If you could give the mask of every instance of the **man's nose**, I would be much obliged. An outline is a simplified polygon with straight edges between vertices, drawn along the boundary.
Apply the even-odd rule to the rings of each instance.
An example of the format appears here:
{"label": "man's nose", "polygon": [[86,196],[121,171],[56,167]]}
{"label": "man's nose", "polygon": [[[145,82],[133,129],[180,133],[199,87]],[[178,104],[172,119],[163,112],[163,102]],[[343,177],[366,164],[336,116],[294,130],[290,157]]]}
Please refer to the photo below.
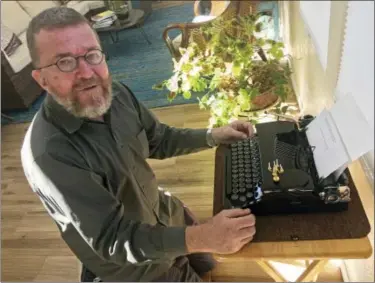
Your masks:
{"label": "man's nose", "polygon": [[78,76],[82,78],[91,78],[94,72],[93,71],[90,64],[87,62],[86,62],[84,58],[79,58],[78,61],[78,68],[77,66],[78,72]]}

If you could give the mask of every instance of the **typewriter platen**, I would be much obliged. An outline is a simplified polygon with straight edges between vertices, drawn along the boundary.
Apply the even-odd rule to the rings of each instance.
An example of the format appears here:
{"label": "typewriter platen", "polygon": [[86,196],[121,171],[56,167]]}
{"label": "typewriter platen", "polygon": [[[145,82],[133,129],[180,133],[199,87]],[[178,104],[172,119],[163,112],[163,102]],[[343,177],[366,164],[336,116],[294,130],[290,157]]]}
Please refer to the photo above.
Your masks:
{"label": "typewriter platen", "polygon": [[313,147],[309,145],[305,132],[305,127],[314,117],[306,116],[298,122],[279,121],[259,124],[255,126],[257,132],[255,136],[249,139],[232,144],[225,149],[225,189],[223,194],[224,208],[249,207],[255,215],[261,215],[291,213],[325,212],[346,210],[350,201],[350,190],[348,186],[348,179],[345,171],[338,178],[333,174],[324,179],[318,177],[313,157]]}

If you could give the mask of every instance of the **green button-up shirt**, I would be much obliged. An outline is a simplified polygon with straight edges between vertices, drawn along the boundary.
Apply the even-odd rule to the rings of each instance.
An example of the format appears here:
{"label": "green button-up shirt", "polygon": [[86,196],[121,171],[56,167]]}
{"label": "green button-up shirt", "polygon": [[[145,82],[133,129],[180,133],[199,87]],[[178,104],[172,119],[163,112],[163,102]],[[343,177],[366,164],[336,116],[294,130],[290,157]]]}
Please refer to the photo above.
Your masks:
{"label": "green button-up shirt", "polygon": [[77,118],[71,115],[48,95],[43,106],[35,117],[25,137],[22,149],[22,162],[25,174],[33,190],[39,197],[61,232],[62,237],[73,252],[85,266],[105,281],[151,281],[166,272],[176,257],[186,254],[183,205],[178,199],[159,190],[156,178],[146,159],[151,158],[161,159],[193,152],[209,148],[206,139],[206,129],[177,129],[159,122],[150,111],[139,102],[128,88],[117,82],[113,82],[113,102],[103,122],[95,122]]}

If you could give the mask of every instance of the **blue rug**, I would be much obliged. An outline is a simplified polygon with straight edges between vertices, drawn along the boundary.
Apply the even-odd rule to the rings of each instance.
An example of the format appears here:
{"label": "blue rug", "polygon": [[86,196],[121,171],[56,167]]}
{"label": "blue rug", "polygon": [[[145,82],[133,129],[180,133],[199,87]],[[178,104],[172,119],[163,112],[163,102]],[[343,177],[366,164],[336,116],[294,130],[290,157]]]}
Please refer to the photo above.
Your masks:
{"label": "blue rug", "polygon": [[[194,16],[193,7],[193,3],[177,6],[154,10],[146,20],[144,24],[143,29],[152,45],[148,44],[140,29],[134,28],[121,31],[118,33],[119,41],[113,44],[109,33],[103,33],[99,34],[105,53],[109,55],[107,62],[110,72],[115,80],[118,80],[129,86],[139,100],[143,102],[148,108],[162,107],[180,104],[193,103],[198,103],[196,97],[186,100],[181,97],[176,98],[171,104],[167,99],[167,91],[161,91],[153,90],[152,86],[172,76],[173,65],[170,53],[162,37],[163,30],[168,24],[172,23],[191,22]],[[11,116],[14,120],[12,122],[2,117],[2,125],[10,123],[19,123],[30,122],[40,107],[46,95],[42,94],[27,111],[16,111],[4,112],[4,114]],[[177,35],[176,33],[170,33],[171,37]]]}

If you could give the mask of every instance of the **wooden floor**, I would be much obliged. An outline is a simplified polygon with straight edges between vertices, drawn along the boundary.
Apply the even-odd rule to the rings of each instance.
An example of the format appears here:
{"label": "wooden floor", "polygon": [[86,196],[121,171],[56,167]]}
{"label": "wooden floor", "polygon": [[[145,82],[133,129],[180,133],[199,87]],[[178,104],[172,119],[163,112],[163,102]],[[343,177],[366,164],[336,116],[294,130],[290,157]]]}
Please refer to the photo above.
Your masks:
{"label": "wooden floor", "polygon": [[[2,129],[2,168],[1,235],[2,241],[1,268],[2,281],[42,281],[77,282],[79,273],[77,261],[60,237],[54,224],[45,211],[39,200],[31,191],[25,179],[20,162],[20,147],[28,124],[5,125]],[[202,220],[212,216],[214,165],[214,149],[198,153],[162,161],[149,160],[161,185],[183,200],[197,215]],[[207,112],[198,109],[197,104],[158,109],[153,111],[161,121],[177,127],[190,127],[195,128],[206,127],[209,116]],[[239,263],[229,265],[221,265],[213,272],[212,281],[269,281],[270,279],[256,264],[246,267]],[[326,272],[322,274],[318,280],[323,281],[342,282],[340,270],[332,266],[328,266]]]}

